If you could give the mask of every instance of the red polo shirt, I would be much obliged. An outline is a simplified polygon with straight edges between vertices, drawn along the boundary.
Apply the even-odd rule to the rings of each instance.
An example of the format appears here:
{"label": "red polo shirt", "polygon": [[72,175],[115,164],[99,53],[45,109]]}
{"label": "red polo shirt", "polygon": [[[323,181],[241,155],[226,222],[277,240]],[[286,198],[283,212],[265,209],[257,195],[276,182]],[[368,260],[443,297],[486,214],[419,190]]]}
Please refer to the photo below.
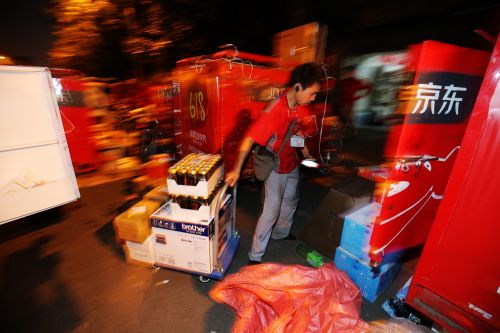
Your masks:
{"label": "red polo shirt", "polygon": [[[297,106],[293,111],[288,105],[286,94],[285,90],[281,95],[267,106],[256,121],[251,125],[246,134],[250,137],[258,144],[264,146],[276,153],[279,149],[291,123],[295,117],[297,121],[293,131],[295,135],[301,128],[304,135],[311,135],[314,130],[314,123],[306,125],[308,119],[310,119],[312,115],[306,107]],[[290,146],[290,139],[288,139],[283,148],[279,156],[279,164],[277,172],[282,174],[291,172],[297,167],[298,161],[296,149]]]}

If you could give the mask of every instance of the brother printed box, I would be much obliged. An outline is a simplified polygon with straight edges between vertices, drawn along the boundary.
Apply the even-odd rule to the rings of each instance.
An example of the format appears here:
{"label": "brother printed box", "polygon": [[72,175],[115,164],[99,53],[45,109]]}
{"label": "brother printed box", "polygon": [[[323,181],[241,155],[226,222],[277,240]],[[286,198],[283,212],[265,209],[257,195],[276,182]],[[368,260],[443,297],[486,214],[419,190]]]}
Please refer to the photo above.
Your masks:
{"label": "brother printed box", "polygon": [[154,248],[157,265],[181,269],[193,272],[208,273],[212,273],[212,262],[211,257],[213,250],[214,219],[200,221],[196,223],[176,220],[172,217],[170,204],[166,203],[150,217],[154,240]]}
{"label": "brother printed box", "polygon": [[[156,265],[178,269],[196,273],[212,273],[213,269],[213,256],[215,244],[214,238],[215,230],[215,220],[213,217],[209,219],[196,221],[191,220],[187,221],[180,220],[178,215],[173,214],[171,202],[168,202],[153,214],[150,219],[152,227],[154,252],[155,252]],[[225,249],[228,239],[233,232],[234,226],[234,217],[230,208],[233,203],[230,196],[226,196],[227,199],[222,206],[228,209],[220,209],[219,224],[220,229],[219,236],[218,256]]]}
{"label": "brother printed box", "polygon": [[401,263],[396,263],[392,262],[383,264],[380,266],[378,271],[374,271],[368,263],[361,260],[341,247],[338,247],[335,255],[334,262],[337,268],[346,272],[356,285],[359,287],[363,297],[370,302],[374,302],[377,298],[391,283],[401,269]]}

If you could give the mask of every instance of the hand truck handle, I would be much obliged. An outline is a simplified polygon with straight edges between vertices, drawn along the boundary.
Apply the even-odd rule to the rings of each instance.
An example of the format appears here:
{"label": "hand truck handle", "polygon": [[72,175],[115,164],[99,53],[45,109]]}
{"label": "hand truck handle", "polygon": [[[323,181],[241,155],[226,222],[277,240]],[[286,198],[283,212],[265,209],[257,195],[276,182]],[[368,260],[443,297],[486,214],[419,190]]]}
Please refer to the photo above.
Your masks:
{"label": "hand truck handle", "polygon": [[219,212],[223,201],[226,195],[227,190],[229,186],[226,182],[224,184],[220,191],[218,195],[216,204],[214,212],[214,236],[215,238],[214,243],[213,256],[212,261],[214,265],[214,269],[220,272],[223,270],[222,265],[218,262],[219,234]]}

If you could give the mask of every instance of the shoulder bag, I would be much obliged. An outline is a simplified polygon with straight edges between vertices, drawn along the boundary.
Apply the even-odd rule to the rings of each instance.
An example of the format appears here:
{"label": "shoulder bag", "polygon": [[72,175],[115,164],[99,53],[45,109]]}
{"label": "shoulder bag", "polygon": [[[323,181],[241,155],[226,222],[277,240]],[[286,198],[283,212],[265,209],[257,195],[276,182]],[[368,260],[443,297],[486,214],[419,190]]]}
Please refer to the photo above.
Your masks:
{"label": "shoulder bag", "polygon": [[256,178],[261,181],[265,181],[269,176],[272,170],[273,170],[277,167],[279,159],[278,157],[287,141],[290,139],[296,120],[294,120],[289,126],[287,133],[277,153],[270,151],[264,147],[259,145],[254,149],[253,158],[254,169]]}

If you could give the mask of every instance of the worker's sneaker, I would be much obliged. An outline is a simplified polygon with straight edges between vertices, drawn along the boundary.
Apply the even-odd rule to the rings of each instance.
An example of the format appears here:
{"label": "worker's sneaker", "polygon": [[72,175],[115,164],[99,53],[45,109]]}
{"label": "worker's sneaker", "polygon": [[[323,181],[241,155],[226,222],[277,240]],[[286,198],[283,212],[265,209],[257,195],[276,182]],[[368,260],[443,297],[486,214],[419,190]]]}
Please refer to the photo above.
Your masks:
{"label": "worker's sneaker", "polygon": [[248,265],[254,265],[261,264],[261,261],[249,260]]}

